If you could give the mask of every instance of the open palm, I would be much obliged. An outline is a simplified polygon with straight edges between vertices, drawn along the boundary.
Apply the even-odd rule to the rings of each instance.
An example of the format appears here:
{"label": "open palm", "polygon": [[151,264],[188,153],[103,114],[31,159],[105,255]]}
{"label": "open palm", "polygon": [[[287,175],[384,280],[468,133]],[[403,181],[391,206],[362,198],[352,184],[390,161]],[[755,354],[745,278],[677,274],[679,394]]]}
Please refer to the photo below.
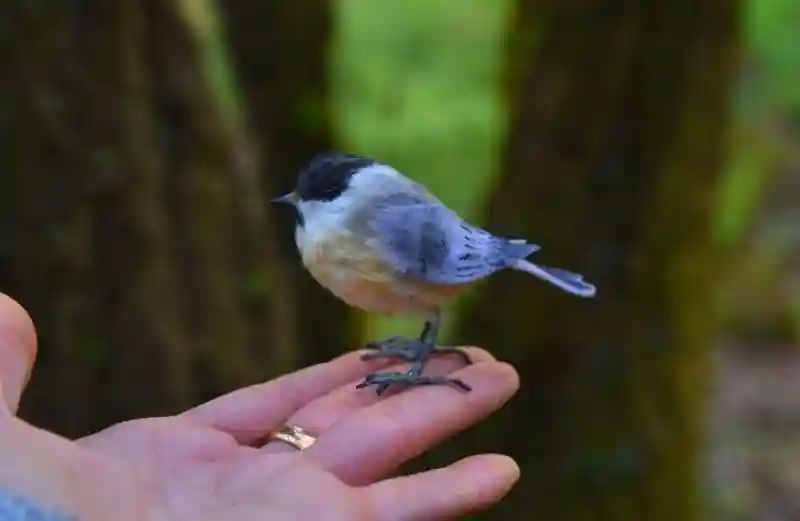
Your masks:
{"label": "open palm", "polygon": [[[475,387],[471,394],[445,387],[417,388],[383,398],[354,386],[371,367],[360,360],[356,352],[267,383],[238,391],[175,417],[140,420],[125,423],[81,440],[81,444],[128,461],[140,484],[149,488],[148,495],[161,502],[170,520],[218,519],[262,519],[267,512],[269,519],[414,520],[447,518],[484,507],[504,495],[517,477],[516,465],[504,456],[487,455],[469,458],[450,467],[408,477],[381,480],[402,464],[442,439],[470,425],[504,403],[517,386],[516,374],[508,365],[495,362],[483,351],[471,350],[478,363],[457,373]],[[314,446],[303,452],[275,441],[258,449],[250,445],[285,422],[298,425],[320,437]],[[458,361],[436,361],[438,371],[445,371]]]}

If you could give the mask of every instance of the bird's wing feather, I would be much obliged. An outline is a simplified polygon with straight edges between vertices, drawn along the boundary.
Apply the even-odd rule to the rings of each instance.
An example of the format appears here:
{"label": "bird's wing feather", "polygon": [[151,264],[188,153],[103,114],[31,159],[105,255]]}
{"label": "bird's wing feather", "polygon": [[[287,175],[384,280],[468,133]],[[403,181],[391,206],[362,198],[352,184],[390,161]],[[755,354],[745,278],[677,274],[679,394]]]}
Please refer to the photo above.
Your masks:
{"label": "bird's wing feather", "polygon": [[376,241],[387,256],[387,261],[403,276],[438,284],[463,284],[477,280],[505,267],[504,248],[508,242],[482,229],[466,223],[456,213],[435,200],[430,200],[420,194],[399,193],[387,196],[371,204],[365,223],[370,230],[371,240]]}

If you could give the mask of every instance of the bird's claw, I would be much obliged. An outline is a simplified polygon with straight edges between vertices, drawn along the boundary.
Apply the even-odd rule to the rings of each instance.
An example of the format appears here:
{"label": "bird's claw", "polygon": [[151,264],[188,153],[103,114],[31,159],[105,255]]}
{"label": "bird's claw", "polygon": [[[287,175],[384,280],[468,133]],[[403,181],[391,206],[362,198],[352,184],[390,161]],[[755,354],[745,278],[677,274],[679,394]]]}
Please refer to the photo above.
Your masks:
{"label": "bird's claw", "polygon": [[[361,359],[366,361],[381,358],[393,358],[409,362],[419,362],[426,348],[420,339],[408,339],[396,336],[384,340],[367,343],[365,348],[373,351],[362,355]],[[471,365],[473,361],[467,352],[459,348],[433,347],[428,354],[430,356],[437,356],[441,355],[454,354],[461,357],[467,365]]]}
{"label": "bird's claw", "polygon": [[409,372],[405,373],[399,372],[376,372],[366,376],[364,380],[355,387],[361,389],[372,385],[376,385],[376,394],[380,397],[391,385],[404,385],[408,386],[431,385],[453,385],[460,388],[465,391],[470,391],[473,389],[461,380],[456,378],[450,378],[442,376],[425,376]]}
{"label": "bird's claw", "polygon": [[409,362],[415,362],[420,359],[424,351],[424,347],[421,341],[417,339],[407,339],[400,337],[392,337],[387,339],[366,344],[365,348],[372,351],[362,355],[361,360],[370,360],[382,358],[393,358]]}

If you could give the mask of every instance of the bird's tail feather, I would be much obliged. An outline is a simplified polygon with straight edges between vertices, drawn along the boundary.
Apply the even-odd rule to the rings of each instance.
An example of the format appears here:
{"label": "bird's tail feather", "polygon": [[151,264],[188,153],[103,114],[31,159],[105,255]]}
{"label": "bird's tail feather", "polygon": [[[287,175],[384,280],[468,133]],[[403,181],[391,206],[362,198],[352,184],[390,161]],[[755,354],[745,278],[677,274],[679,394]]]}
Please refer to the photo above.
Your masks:
{"label": "bird's tail feather", "polygon": [[584,281],[581,275],[562,269],[537,265],[522,258],[517,258],[509,261],[509,267],[526,272],[550,283],[566,291],[579,296],[586,297],[591,297],[595,296],[596,290],[595,286]]}

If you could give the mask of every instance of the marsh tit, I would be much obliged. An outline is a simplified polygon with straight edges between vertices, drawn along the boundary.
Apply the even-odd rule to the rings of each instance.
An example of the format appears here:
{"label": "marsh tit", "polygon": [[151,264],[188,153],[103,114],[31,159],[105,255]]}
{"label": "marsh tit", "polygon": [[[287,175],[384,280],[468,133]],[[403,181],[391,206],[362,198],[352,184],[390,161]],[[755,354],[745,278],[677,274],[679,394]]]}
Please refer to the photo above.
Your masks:
{"label": "marsh tit", "polygon": [[422,185],[408,178],[390,166],[366,157],[338,152],[326,152],[315,157],[300,171],[293,191],[272,201],[293,205],[297,219],[295,239],[304,266],[319,283],[349,305],[372,313],[419,316],[426,321],[421,335],[415,339],[395,337],[368,344],[364,359],[391,357],[412,363],[407,372],[378,372],[368,375],[358,388],[374,385],[379,395],[393,384],[418,385],[453,384],[469,392],[470,387],[460,379],[423,375],[423,369],[432,355],[449,353],[461,355],[468,364],[470,357],[460,349],[435,347],[442,307],[471,283],[508,268],[526,272],[577,296],[594,297],[596,287],[582,280],[582,276],[562,269],[541,266],[525,260],[540,247],[522,240],[498,237],[465,221],[435,197]]}

